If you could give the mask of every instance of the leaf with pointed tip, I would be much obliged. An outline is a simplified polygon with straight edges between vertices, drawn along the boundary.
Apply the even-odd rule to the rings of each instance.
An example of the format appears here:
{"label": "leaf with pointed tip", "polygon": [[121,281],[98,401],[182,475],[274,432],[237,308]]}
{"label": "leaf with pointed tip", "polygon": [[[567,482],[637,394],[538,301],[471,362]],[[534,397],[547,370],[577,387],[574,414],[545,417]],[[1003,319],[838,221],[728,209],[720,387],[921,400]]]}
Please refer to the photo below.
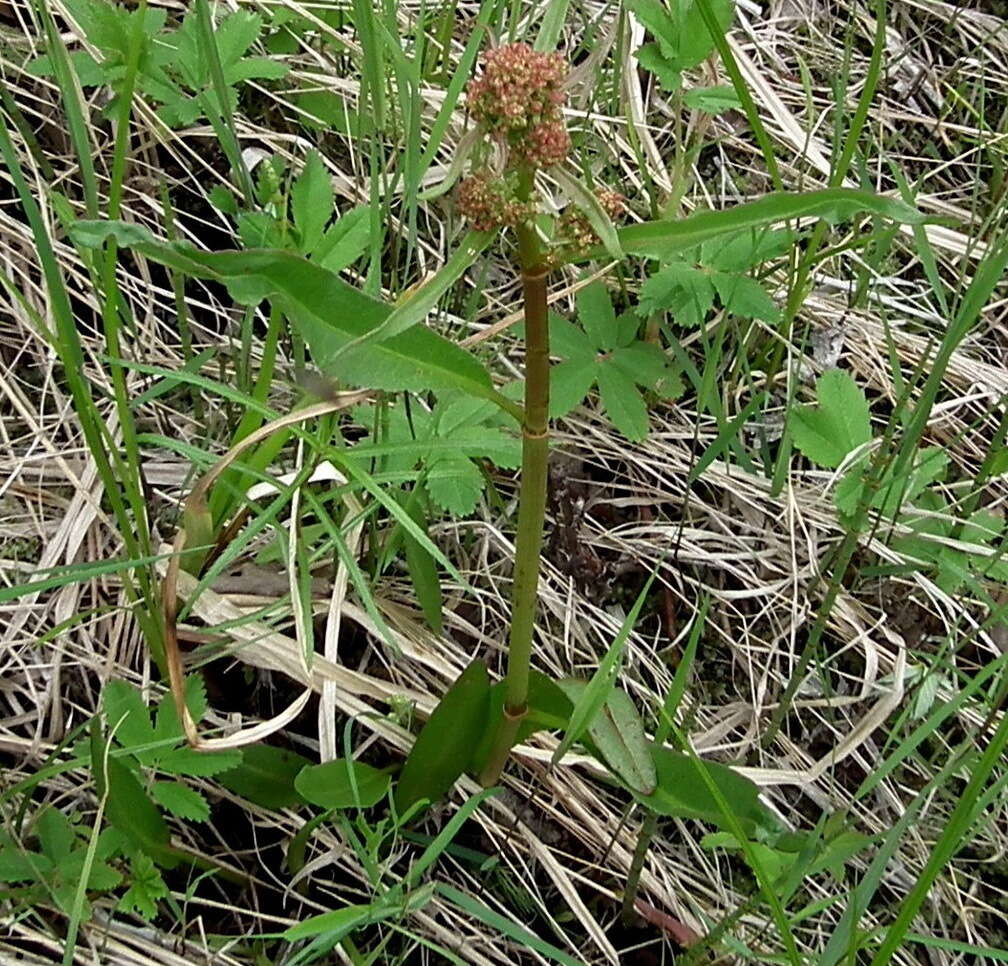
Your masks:
{"label": "leaf with pointed tip", "polygon": [[489,711],[490,685],[486,665],[478,659],[469,665],[445,694],[421,730],[405,763],[395,790],[395,802],[400,815],[420,800],[436,802],[446,795],[459,777],[470,767],[473,755],[486,729]]}
{"label": "leaf with pointed tip", "polygon": [[[431,554],[411,535],[403,531],[403,545],[407,568],[415,594],[428,624],[437,635],[443,631],[443,596],[436,562]],[[424,533],[428,533],[428,522],[417,493],[414,491],[408,502],[403,501],[410,516]]]}
{"label": "leaf with pointed tip", "polygon": [[649,421],[647,406],[633,379],[626,375],[622,369],[612,364],[605,364],[597,367],[597,378],[602,404],[616,428],[629,440],[636,442],[644,439],[648,435]]}
{"label": "leaf with pointed tip", "polygon": [[357,260],[367,248],[371,232],[369,207],[363,205],[354,208],[342,215],[325,233],[319,243],[310,253],[310,259],[336,275]]}
{"label": "leaf with pointed tip", "polygon": [[731,273],[713,272],[711,278],[721,302],[728,311],[745,318],[758,319],[774,323],[780,319],[780,309],[766,291],[753,279],[746,275]]}
{"label": "leaf with pointed tip", "polygon": [[[924,224],[928,219],[922,213],[900,201],[858,189],[829,188],[803,193],[774,192],[756,200],[719,211],[700,211],[681,219],[659,219],[616,229],[623,253],[668,258],[714,239],[792,219],[807,217],[823,218],[829,221],[841,221],[862,213],[871,213],[905,224]],[[604,257],[601,251],[589,253],[587,257]]]}
{"label": "leaf with pointed tip", "polygon": [[692,109],[715,115],[721,114],[731,110],[742,110],[742,106],[732,85],[718,85],[714,86],[693,88],[684,94],[684,103]]}
{"label": "leaf with pointed tip", "polygon": [[334,198],[331,180],[319,153],[314,150],[309,154],[302,172],[292,185],[290,193],[290,207],[294,224],[300,236],[300,250],[304,255],[313,252],[322,241],[325,228],[332,214]]}
{"label": "leaf with pointed tip", "polygon": [[561,167],[557,166],[551,170],[552,177],[571,200],[585,215],[609,258],[619,260],[623,254],[618,232],[611,219],[597,198],[581,181],[570,174]]}
{"label": "leaf with pointed tip", "polygon": [[561,418],[567,415],[583,401],[595,383],[599,367],[592,359],[586,363],[578,359],[568,359],[550,368],[550,388],[549,411],[551,418]]}
{"label": "leaf with pointed tip", "polygon": [[[651,743],[647,740],[642,722],[636,708],[626,692],[614,687],[607,696],[604,704],[588,725],[588,735],[609,768],[628,788],[641,795],[650,795],[655,791],[657,782],[655,767],[651,753]],[[589,683],[577,680],[565,680],[556,683],[575,706],[581,699]]]}
{"label": "leaf with pointed tip", "polygon": [[552,764],[556,764],[576,741],[580,740],[604,705],[613,687],[621,663],[624,646],[638,618],[655,576],[653,572],[623,622],[618,633],[600,662],[598,667],[573,706],[562,741],[557,746],[552,757]]}
{"label": "leaf with pointed tip", "polygon": [[178,858],[171,852],[169,844],[170,836],[169,830],[159,810],[146,794],[134,774],[116,758],[110,757],[99,766],[103,768],[108,790],[106,813],[109,823],[123,833],[133,846],[140,849],[161,865],[170,868],[178,864]]}
{"label": "leaf with pointed tip", "polygon": [[598,279],[579,290],[575,296],[578,318],[594,349],[608,351],[615,347],[618,333],[615,311],[607,288],[604,282]]}
{"label": "leaf with pointed tip", "polygon": [[340,277],[292,252],[268,250],[205,252],[181,242],[168,243],[156,240],[145,228],[123,222],[81,221],[73,228],[73,238],[86,247],[100,246],[107,238],[115,238],[120,247],[131,248],[158,262],[195,277],[215,280],[227,285],[235,300],[250,305],[267,298],[280,308],[301,331],[319,367],[328,374],[357,386],[389,390],[425,391],[452,388],[491,400],[520,420],[520,408],[495,391],[488,372],[471,354],[426,328],[417,326],[381,341],[348,349],[349,344],[367,337],[390,317],[391,308],[345,283]]}
{"label": "leaf with pointed tip", "polygon": [[672,817],[697,819],[730,831],[730,824],[698,769],[703,768],[730,808],[734,817],[749,836],[758,828],[774,829],[776,822],[772,813],[760,802],[758,786],[726,765],[709,761],[695,761],[688,755],[652,744],[651,749],[656,772],[657,786],[651,795],[634,795],[639,802],[659,814]]}
{"label": "leaf with pointed tip", "polygon": [[112,680],[107,683],[102,693],[102,705],[110,730],[114,729],[114,735],[117,742],[125,748],[142,746],[153,742],[155,737],[148,708],[144,702],[139,690],[122,680]]}

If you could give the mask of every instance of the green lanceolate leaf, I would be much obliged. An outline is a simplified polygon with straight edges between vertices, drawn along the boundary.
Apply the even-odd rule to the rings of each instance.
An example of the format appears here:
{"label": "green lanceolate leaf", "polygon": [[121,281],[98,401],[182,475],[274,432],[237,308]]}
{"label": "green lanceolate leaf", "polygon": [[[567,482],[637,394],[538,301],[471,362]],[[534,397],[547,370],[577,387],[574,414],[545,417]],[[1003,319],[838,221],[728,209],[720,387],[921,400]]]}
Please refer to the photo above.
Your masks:
{"label": "green lanceolate leaf", "polygon": [[716,762],[700,761],[662,746],[652,745],[651,749],[656,773],[657,785],[652,795],[636,795],[639,802],[659,814],[672,817],[698,819],[730,831],[729,823],[699,772],[699,768],[703,767],[723,796],[739,824],[748,835],[754,834],[757,827],[766,828],[773,827],[773,816],[760,801],[758,787],[751,781],[724,765]]}
{"label": "green lanceolate leaf", "polygon": [[388,773],[374,768],[364,763],[345,759],[337,759],[322,764],[309,766],[301,770],[295,778],[295,788],[306,802],[328,809],[367,808],[374,805],[384,797],[392,781]]}
{"label": "green lanceolate leaf", "polygon": [[818,465],[829,468],[837,468],[850,453],[871,439],[869,408],[863,391],[848,373],[841,370],[828,370],[819,379],[817,385],[818,406],[799,406],[792,411],[790,426],[793,441],[803,454]]}
{"label": "green lanceolate leaf", "polygon": [[294,752],[259,743],[242,749],[242,763],[236,767],[223,772],[217,778],[220,784],[239,795],[260,806],[273,809],[292,807],[300,803],[294,784],[295,778],[304,768],[312,765],[309,760]]}
{"label": "green lanceolate leaf", "polygon": [[366,337],[386,321],[391,308],[353,288],[336,275],[294,253],[268,250],[205,252],[183,243],[158,242],[144,228],[122,222],[79,222],[73,231],[76,242],[89,247],[98,246],[111,236],[121,245],[194,277],[216,280],[226,285],[236,301],[251,305],[268,298],[290,318],[310,347],[316,363],[326,374],[357,386],[379,389],[421,391],[453,388],[495,403],[520,420],[520,408],[494,390],[488,372],[472,355],[425,327],[415,326],[388,339],[348,349],[349,344]]}
{"label": "green lanceolate leaf", "polygon": [[[905,224],[921,224],[927,220],[924,215],[903,202],[857,189],[831,188],[803,193],[775,192],[757,200],[720,211],[701,211],[679,220],[656,220],[617,229],[620,245],[625,253],[667,258],[719,237],[796,218],[815,217],[838,221],[862,213],[873,213]],[[594,252],[591,257],[603,257],[602,253]]]}
{"label": "green lanceolate leaf", "polygon": [[405,763],[395,790],[395,805],[401,814],[422,799],[432,802],[440,800],[471,765],[473,755],[487,727],[490,697],[490,682],[485,664],[481,661],[473,661],[445,694],[420,732]]}
{"label": "green lanceolate leaf", "polygon": [[157,807],[146,794],[135,775],[123,764],[114,757],[109,757],[105,763],[104,773],[108,789],[106,813],[109,823],[125,836],[135,847],[140,849],[160,865],[171,868],[178,863],[178,857],[172,854],[169,844],[169,830]]}
{"label": "green lanceolate leaf", "polygon": [[[651,753],[651,744],[647,739],[638,711],[627,694],[619,688],[613,688],[607,696],[604,705],[588,725],[588,734],[605,762],[613,772],[628,788],[641,795],[649,795],[656,791],[657,779],[655,767]],[[584,681],[566,680],[557,684],[573,704],[577,705],[588,685]]]}
{"label": "green lanceolate leaf", "polygon": [[711,114],[719,114],[732,110],[741,110],[742,106],[734,89],[731,85],[717,85],[717,86],[693,88],[684,94],[684,103],[692,109]]}
{"label": "green lanceolate leaf", "polygon": [[607,287],[603,281],[596,280],[578,291],[575,298],[579,321],[595,348],[606,352],[612,350],[617,343],[618,330],[615,311]]}
{"label": "green lanceolate leaf", "polygon": [[329,943],[334,943],[360,926],[392,918],[398,918],[423,908],[433,896],[436,883],[429,883],[403,896],[400,889],[391,890],[371,904],[360,904],[347,906],[311,917],[289,928],[283,935],[287,941],[292,942],[322,937]]}
{"label": "green lanceolate leaf", "polygon": [[[408,572],[418,601],[428,624],[435,633],[440,634],[443,628],[443,598],[437,565],[432,555],[411,535],[404,532],[403,544]],[[427,534],[427,520],[420,501],[420,494],[415,490],[406,506],[407,511],[418,526]]]}
{"label": "green lanceolate leaf", "polygon": [[398,335],[419,324],[434,308],[439,300],[473,263],[494,238],[493,233],[470,231],[442,268],[431,278],[398,303],[381,323],[370,331],[339,350],[338,355],[354,350],[365,345],[383,341]]}

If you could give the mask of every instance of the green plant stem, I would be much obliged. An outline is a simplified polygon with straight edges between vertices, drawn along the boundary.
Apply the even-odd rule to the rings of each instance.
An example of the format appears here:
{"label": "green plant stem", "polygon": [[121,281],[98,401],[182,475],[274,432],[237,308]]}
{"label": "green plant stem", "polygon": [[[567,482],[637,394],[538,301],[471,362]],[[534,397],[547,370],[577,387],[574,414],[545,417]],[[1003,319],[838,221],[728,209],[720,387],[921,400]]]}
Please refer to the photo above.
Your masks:
{"label": "green plant stem", "polygon": [[512,597],[512,610],[503,719],[497,730],[487,763],[480,775],[480,783],[487,787],[497,782],[527,709],[528,687],[547,493],[549,437],[549,353],[547,291],[547,268],[543,263],[540,246],[533,228],[524,226],[517,229],[523,284],[526,354],[522,464]]}
{"label": "green plant stem", "polygon": [[628,874],[621,907],[621,918],[625,924],[630,925],[635,921],[637,915],[635,907],[639,889],[639,884],[648,850],[657,826],[658,817],[656,812],[648,811],[640,830]]}

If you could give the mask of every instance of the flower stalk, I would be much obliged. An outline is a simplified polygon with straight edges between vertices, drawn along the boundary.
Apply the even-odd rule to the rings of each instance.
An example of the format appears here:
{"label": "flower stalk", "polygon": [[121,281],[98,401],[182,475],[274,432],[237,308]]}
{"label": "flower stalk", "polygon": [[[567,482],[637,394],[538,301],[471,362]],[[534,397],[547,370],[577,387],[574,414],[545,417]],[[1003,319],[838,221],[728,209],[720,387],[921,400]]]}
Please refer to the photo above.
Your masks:
{"label": "flower stalk", "polygon": [[549,451],[549,378],[550,374],[547,293],[548,269],[540,254],[540,247],[532,229],[523,226],[518,229],[523,289],[526,350],[522,462],[512,595],[512,616],[510,630],[503,719],[495,736],[487,762],[479,778],[484,787],[497,783],[528,707],[528,690],[546,507]]}
{"label": "flower stalk", "polygon": [[468,106],[482,133],[497,146],[496,156],[504,161],[499,170],[482,167],[460,183],[456,197],[459,210],[478,231],[510,229],[515,231],[522,285],[526,344],[522,459],[507,668],[503,714],[492,739],[491,750],[478,778],[485,787],[497,783],[528,707],[529,680],[547,496],[549,445],[549,383],[550,379],[547,277],[550,270],[597,241],[584,217],[561,218],[552,251],[545,248],[536,231],[535,171],[562,163],[572,147],[562,113],[568,67],[559,54],[538,52],[520,42],[493,49],[484,55],[482,74],[470,83],[467,92]]}

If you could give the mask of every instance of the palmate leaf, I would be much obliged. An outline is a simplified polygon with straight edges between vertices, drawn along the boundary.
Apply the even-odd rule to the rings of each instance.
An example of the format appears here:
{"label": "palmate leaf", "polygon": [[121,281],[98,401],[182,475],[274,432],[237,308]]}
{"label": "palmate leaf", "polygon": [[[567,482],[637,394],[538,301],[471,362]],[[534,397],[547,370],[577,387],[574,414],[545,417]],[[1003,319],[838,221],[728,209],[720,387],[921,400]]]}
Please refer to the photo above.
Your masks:
{"label": "palmate leaf", "polygon": [[550,319],[552,353],[567,358],[550,369],[550,416],[557,419],[571,412],[597,383],[602,404],[616,428],[631,441],[639,441],[647,435],[649,423],[647,405],[638,387],[675,395],[677,384],[663,352],[658,346],[636,340],[639,322],[632,312],[617,316],[608,290],[603,282],[596,280],[578,291],[576,304],[581,328],[554,314]]}
{"label": "palmate leaf", "polygon": [[294,253],[270,250],[205,252],[186,244],[159,242],[143,228],[123,222],[82,222],[76,224],[72,235],[79,244],[94,248],[112,237],[121,246],[194,277],[216,280],[226,285],[236,301],[254,305],[266,298],[278,306],[301,332],[310,347],[316,364],[327,374],[353,385],[378,389],[419,391],[453,389],[493,401],[519,419],[521,409],[494,390],[489,374],[472,355],[428,329],[418,326],[381,341],[348,349],[349,344],[367,337],[387,319],[392,309],[343,282],[338,276]]}
{"label": "palmate leaf", "polygon": [[[484,490],[485,480],[481,470],[471,461],[487,459],[501,468],[516,468],[521,463],[521,443],[518,437],[491,423],[497,411],[482,400],[459,396],[440,403],[431,411],[416,403],[412,404],[407,419],[406,407],[401,405],[389,406],[386,411],[387,429],[380,444],[361,443],[347,452],[347,457],[365,464],[378,457],[383,459],[383,471],[392,474],[412,475],[419,463],[425,473],[424,480],[428,493],[438,506],[456,515],[465,515],[472,512]],[[373,424],[373,416],[363,408],[356,418],[365,425]]]}
{"label": "palmate leaf", "polygon": [[119,907],[122,911],[133,912],[147,920],[152,920],[157,913],[157,901],[169,896],[169,890],[159,871],[149,857],[143,853],[137,853],[130,858],[130,877],[133,883],[120,902]]}
{"label": "palmate leaf", "polygon": [[794,442],[804,455],[818,465],[829,468],[837,468],[851,452],[866,443],[871,437],[869,407],[863,391],[848,373],[841,370],[829,370],[818,379],[817,388],[818,406],[799,406],[792,410],[790,428]]}
{"label": "palmate leaf", "polygon": [[[696,5],[692,0],[683,0],[670,6],[656,0],[625,0],[625,5],[655,38],[663,70],[674,74],[696,66],[705,60],[714,49],[714,42]],[[722,33],[730,26],[734,10],[733,0],[711,0],[711,7]],[[659,72],[660,79],[665,80],[663,74]]]}

